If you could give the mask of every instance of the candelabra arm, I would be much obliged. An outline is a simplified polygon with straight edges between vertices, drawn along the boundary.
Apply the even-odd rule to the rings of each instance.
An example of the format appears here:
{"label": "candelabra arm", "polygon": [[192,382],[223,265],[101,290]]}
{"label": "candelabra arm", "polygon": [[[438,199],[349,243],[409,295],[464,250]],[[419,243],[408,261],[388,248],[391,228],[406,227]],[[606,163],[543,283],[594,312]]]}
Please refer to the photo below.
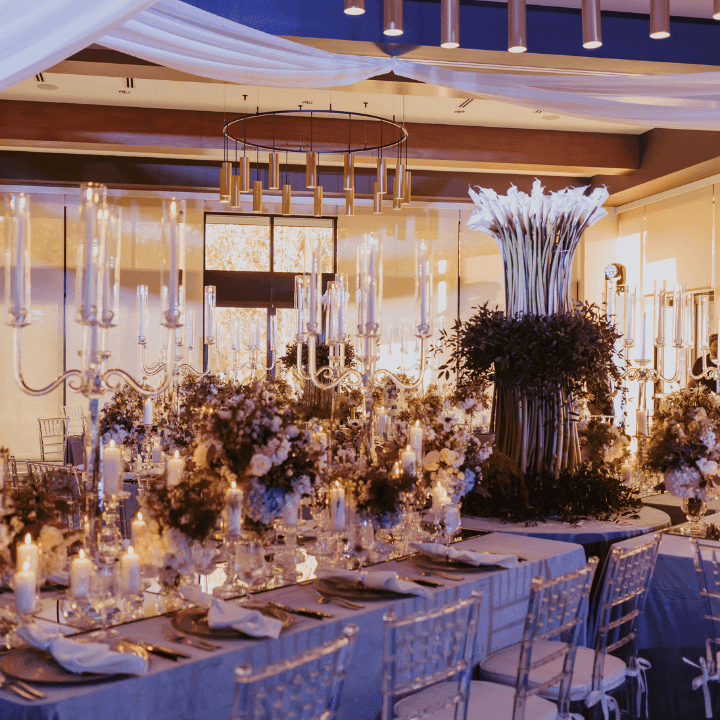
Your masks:
{"label": "candelabra arm", "polygon": [[310,375],[306,374],[303,370],[302,365],[302,342],[301,340],[297,342],[297,354],[296,369],[301,379],[306,380],[311,380]]}
{"label": "candelabra arm", "polygon": [[405,383],[389,370],[383,369],[378,369],[375,373],[374,382],[378,382],[381,376],[389,377],[395,385],[406,390],[416,389],[421,385],[426,368],[427,363],[426,342],[426,337],[421,337],[419,373],[417,380],[412,383]]}
{"label": "candelabra arm", "polygon": [[[358,379],[358,383],[362,384],[362,376],[360,372],[354,369],[348,369],[335,380],[329,383],[325,383],[321,381],[323,375],[332,374],[332,369],[328,366],[321,368],[318,372],[316,368],[315,335],[309,333],[308,340],[308,365],[309,373],[307,376],[300,372],[303,379],[311,381],[315,387],[322,389],[329,390],[334,389],[347,379],[354,375]],[[301,363],[302,357],[300,348],[298,356],[298,365],[301,372]]]}
{"label": "candelabra arm", "polygon": [[82,373],[75,369],[64,372],[49,384],[44,387],[35,389],[28,386],[25,382],[22,374],[21,365],[21,346],[20,327],[15,327],[13,340],[14,348],[14,377],[17,384],[24,392],[32,396],[42,396],[48,394],[67,380],[73,377],[82,378]]}

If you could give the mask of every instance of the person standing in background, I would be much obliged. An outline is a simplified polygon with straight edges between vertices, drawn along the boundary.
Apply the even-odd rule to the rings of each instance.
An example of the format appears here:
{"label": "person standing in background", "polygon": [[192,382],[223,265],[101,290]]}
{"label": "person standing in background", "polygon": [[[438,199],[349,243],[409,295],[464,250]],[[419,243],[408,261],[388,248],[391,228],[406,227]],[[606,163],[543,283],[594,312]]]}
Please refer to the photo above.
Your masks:
{"label": "person standing in background", "polygon": [[[705,359],[707,368],[717,368],[718,334],[712,334],[709,339],[709,353]],[[716,392],[717,384],[715,379],[708,379],[704,377],[698,380],[691,378],[688,383],[688,388],[693,388],[699,386],[703,386],[712,392]],[[692,375],[699,375],[703,369],[703,359],[699,356],[693,365],[692,370]]]}

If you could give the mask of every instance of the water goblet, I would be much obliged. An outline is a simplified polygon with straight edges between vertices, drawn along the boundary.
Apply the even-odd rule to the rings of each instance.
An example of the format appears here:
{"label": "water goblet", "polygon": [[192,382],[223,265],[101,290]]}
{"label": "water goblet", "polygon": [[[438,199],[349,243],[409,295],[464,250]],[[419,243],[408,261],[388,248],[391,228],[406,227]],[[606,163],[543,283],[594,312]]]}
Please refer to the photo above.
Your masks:
{"label": "water goblet", "polygon": [[246,590],[245,602],[247,603],[250,599],[253,588],[262,580],[265,575],[265,551],[262,543],[256,539],[248,539],[244,541],[239,549],[239,574],[245,584]]}

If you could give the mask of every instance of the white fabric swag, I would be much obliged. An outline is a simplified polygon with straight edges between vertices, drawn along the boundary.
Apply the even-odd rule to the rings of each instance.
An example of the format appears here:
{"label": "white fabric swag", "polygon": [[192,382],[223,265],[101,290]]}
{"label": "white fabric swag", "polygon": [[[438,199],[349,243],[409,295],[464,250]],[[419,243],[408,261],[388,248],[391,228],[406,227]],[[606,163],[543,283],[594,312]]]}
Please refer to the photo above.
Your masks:
{"label": "white fabric swag", "polygon": [[348,85],[387,72],[467,92],[472,95],[558,113],[643,126],[701,130],[720,130],[720,76],[719,72],[640,76],[554,76],[460,71],[389,57],[371,58],[332,53],[310,47],[249,28],[175,0],[115,0],[92,4],[84,0],[32,0],[23,4],[12,0],[0,0],[0,9],[6,10],[9,20],[0,30],[0,90],[44,69],[92,42],[187,73],[234,83],[283,87],[328,87]]}
{"label": "white fabric swag", "polygon": [[93,2],[89,0],[0,0],[0,91],[8,88],[48,68],[86,47],[153,4],[154,0],[100,0]]}

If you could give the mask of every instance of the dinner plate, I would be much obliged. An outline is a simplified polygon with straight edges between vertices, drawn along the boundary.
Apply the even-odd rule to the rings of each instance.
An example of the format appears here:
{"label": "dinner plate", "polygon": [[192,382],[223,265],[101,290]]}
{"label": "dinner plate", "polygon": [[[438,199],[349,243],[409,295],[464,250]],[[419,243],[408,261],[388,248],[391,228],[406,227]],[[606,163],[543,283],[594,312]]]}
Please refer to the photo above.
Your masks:
{"label": "dinner plate", "polygon": [[[202,637],[221,639],[262,639],[241,632],[231,627],[215,628],[208,627],[207,618],[207,608],[192,607],[177,612],[171,619],[172,626],[178,631]],[[295,618],[287,613],[276,608],[264,606],[249,606],[243,606],[260,612],[264,615],[282,621],[282,631],[294,624]]]}
{"label": "dinner plate", "polygon": [[323,595],[367,601],[392,599],[399,598],[414,597],[414,594],[401,593],[381,588],[371,588],[360,585],[358,581],[353,580],[346,578],[330,578],[315,579],[314,586]]}
{"label": "dinner plate", "polygon": [[468,572],[486,572],[500,569],[504,569],[502,566],[489,564],[487,565],[475,565],[463,562],[452,560],[442,557],[433,557],[421,554],[417,554],[412,556],[411,560],[414,565],[420,569],[429,571],[438,570],[449,572],[467,573]]}
{"label": "dinner plate", "polygon": [[[86,684],[128,677],[126,674],[76,673],[69,672],[59,665],[49,652],[32,647],[21,647],[11,651],[0,659],[0,668],[2,672],[12,677],[28,682],[50,684]],[[139,655],[139,651],[131,650]]]}

